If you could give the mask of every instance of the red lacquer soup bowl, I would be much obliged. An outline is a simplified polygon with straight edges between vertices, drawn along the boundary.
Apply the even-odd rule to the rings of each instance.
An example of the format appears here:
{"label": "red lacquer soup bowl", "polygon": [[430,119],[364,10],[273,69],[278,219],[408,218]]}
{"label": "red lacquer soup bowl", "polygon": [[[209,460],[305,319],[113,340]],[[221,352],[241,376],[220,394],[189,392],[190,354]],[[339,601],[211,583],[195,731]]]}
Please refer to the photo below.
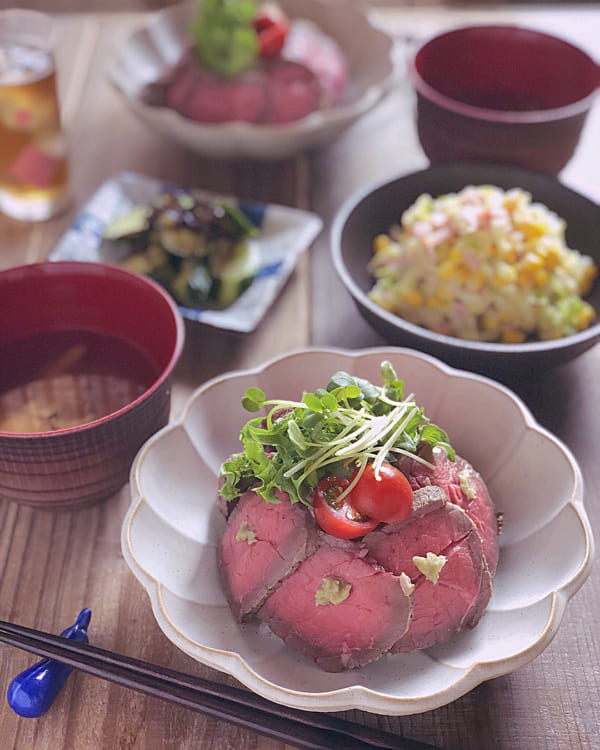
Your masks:
{"label": "red lacquer soup bowl", "polygon": [[143,443],[169,420],[171,397],[171,376],[184,344],[184,323],[173,300],[158,284],[145,277],[111,265],[77,262],[46,262],[0,271],[0,498],[43,508],[61,508],[87,504],[108,498],[126,484],[133,459]]}
{"label": "red lacquer soup bowl", "polygon": [[557,175],[573,155],[600,82],[600,67],[587,53],[563,39],[531,29],[508,25],[464,26],[441,34],[423,44],[409,63],[409,74],[416,93],[417,126],[420,143],[431,163],[479,160],[510,163]]}

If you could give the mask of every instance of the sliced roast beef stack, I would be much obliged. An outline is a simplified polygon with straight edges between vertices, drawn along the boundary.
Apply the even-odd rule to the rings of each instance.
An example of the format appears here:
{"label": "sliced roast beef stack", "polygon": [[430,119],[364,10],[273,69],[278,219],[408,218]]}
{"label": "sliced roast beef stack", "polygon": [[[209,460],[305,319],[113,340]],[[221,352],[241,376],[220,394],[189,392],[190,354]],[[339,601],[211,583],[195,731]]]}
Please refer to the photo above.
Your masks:
{"label": "sliced roast beef stack", "polygon": [[323,534],[321,546],[301,563],[297,568],[266,600],[257,614],[286,644],[311,658],[326,671],[335,672],[367,664],[378,659],[398,641],[408,628],[412,611],[412,586],[407,576],[392,574],[367,557],[365,549],[360,544],[349,542],[339,545],[329,540]]}
{"label": "sliced roast beef stack", "polygon": [[[483,555],[481,539],[473,522],[459,506],[447,501],[443,489],[432,485],[426,499],[430,501],[421,505],[407,520],[397,524],[387,524],[363,539],[373,558],[386,569],[396,574],[403,573],[409,576],[414,586],[414,611],[408,630],[390,649],[393,653],[425,648],[444,641],[460,630],[477,624],[491,596],[491,576]],[[415,560],[419,561],[426,572],[418,568]],[[417,490],[416,495],[428,490]]]}
{"label": "sliced roast beef stack", "polygon": [[144,99],[149,104],[170,107],[185,117],[197,122],[215,124],[231,122],[264,123],[280,125],[294,122],[322,108],[334,106],[341,98],[349,79],[348,63],[342,50],[333,40],[308,21],[299,20],[292,23],[280,57],[260,63],[235,75],[223,75],[201,65],[192,48],[186,49],[176,66],[157,82],[149,85],[144,92]]}
{"label": "sliced roast beef stack", "polygon": [[400,462],[414,489],[413,512],[406,520],[395,524],[384,524],[358,541],[340,541],[318,530],[311,509],[299,503],[291,504],[286,493],[279,493],[280,503],[267,503],[250,490],[244,494],[231,513],[218,552],[218,571],[233,614],[242,622],[256,615],[289,646],[314,660],[323,670],[333,672],[368,664],[384,654],[406,652],[443,642],[460,630],[476,626],[491,597],[491,582],[498,560],[498,529],[495,511],[483,480],[463,458],[451,463],[443,450],[435,449],[432,469],[413,459]]}
{"label": "sliced roast beef stack", "polygon": [[208,123],[223,123],[232,121],[281,124],[295,121],[318,109],[321,102],[321,87],[315,74],[308,67],[285,59],[259,69],[251,70],[226,78],[203,68],[190,56],[187,61],[181,64],[177,75],[166,90],[166,102],[170,107],[194,121]]}

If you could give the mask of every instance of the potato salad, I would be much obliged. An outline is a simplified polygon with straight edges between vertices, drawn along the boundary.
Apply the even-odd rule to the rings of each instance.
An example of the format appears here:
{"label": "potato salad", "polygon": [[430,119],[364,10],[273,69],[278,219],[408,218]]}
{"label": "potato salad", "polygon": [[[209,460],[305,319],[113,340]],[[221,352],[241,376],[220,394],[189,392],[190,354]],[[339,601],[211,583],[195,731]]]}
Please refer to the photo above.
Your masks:
{"label": "potato salad", "polygon": [[368,296],[378,305],[411,322],[439,333],[464,339],[510,343],[559,338],[586,329],[595,318],[594,308],[582,298],[591,290],[598,269],[591,258],[565,244],[565,221],[542,204],[533,202],[530,194],[517,187],[506,191],[494,186],[467,186],[459,192],[436,197],[424,193],[403,213],[400,224],[375,238],[369,267],[375,282]]}

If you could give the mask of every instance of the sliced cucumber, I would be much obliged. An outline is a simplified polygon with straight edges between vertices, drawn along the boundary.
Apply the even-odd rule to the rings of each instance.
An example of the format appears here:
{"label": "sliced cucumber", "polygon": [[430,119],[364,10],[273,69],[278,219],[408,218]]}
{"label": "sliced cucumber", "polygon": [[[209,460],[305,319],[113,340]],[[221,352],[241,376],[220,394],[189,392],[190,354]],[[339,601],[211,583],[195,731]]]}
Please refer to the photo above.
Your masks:
{"label": "sliced cucumber", "polygon": [[179,303],[187,307],[205,307],[210,301],[209,296],[213,281],[209,271],[205,265],[193,259],[185,259],[181,264],[177,272],[170,281],[168,288]]}
{"label": "sliced cucumber", "polygon": [[234,236],[243,237],[247,236],[252,237],[258,235],[258,227],[239,209],[224,201],[218,201],[217,203],[223,210],[225,215],[228,219]]}
{"label": "sliced cucumber", "polygon": [[161,244],[167,251],[176,256],[181,258],[196,257],[205,257],[208,251],[206,234],[183,227],[173,227],[171,228],[162,228],[158,231]]}
{"label": "sliced cucumber", "polygon": [[238,208],[223,201],[209,201],[186,194],[165,192],[148,206],[135,206],[109,224],[104,233],[107,240],[125,240],[130,252],[122,263],[133,270],[150,275],[169,290],[179,303],[187,307],[220,309],[228,306],[238,298],[253,281],[260,266],[261,258],[258,244],[249,238],[258,235],[258,229]]}
{"label": "sliced cucumber", "polygon": [[135,252],[131,254],[121,262],[122,267],[135,272],[143,274],[151,274],[155,269],[169,264],[169,256],[163,248],[155,244],[151,244],[142,252]]}
{"label": "sliced cucumber", "polygon": [[233,303],[251,284],[260,268],[261,260],[260,248],[257,242],[250,240],[243,240],[236,243],[233,248],[231,258],[218,272],[213,271],[214,279],[213,289],[211,295],[219,307],[226,307]]}
{"label": "sliced cucumber", "polygon": [[111,241],[122,239],[133,239],[143,234],[149,229],[151,210],[148,206],[138,205],[133,207],[127,212],[115,218],[105,226],[103,234],[104,239]]}

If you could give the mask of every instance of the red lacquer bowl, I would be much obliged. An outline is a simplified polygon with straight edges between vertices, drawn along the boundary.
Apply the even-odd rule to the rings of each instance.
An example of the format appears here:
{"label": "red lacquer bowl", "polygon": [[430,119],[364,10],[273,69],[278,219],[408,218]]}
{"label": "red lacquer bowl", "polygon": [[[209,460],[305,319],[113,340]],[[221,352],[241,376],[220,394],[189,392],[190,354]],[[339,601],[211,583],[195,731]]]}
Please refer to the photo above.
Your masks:
{"label": "red lacquer bowl", "polygon": [[[47,509],[77,506],[104,500],[118,491],[128,480],[131,463],[142,444],[169,421],[171,394],[170,378],[184,345],[184,323],[173,300],[159,285],[147,278],[107,264],[76,262],[46,262],[0,271],[0,350],[1,356],[0,393],[11,393],[11,404],[17,413],[35,406],[34,418],[43,422],[23,432],[5,420],[0,431],[0,498]],[[92,418],[66,428],[60,417],[78,408]],[[105,405],[120,404],[108,413],[93,413],[99,402]],[[87,373],[74,376],[78,369]]]}
{"label": "red lacquer bowl", "polygon": [[600,81],[600,67],[589,55],[572,44],[546,33],[510,25],[461,27],[439,35],[424,44],[409,63],[409,74],[417,95],[417,126],[420,143],[431,163],[482,160],[490,162],[507,162],[557,175],[574,153]]}

